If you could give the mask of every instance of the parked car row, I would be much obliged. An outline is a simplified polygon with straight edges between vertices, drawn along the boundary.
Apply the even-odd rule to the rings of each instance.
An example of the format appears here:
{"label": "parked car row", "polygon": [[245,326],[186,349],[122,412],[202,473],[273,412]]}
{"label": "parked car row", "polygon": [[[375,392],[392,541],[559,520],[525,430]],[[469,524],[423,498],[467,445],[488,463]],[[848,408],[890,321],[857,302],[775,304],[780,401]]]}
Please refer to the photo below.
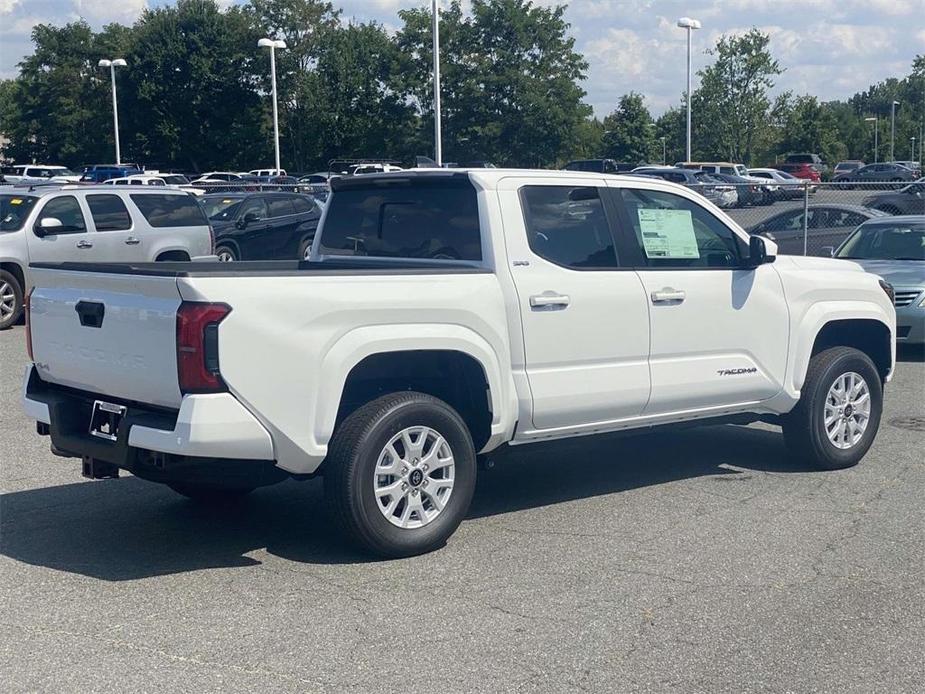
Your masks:
{"label": "parked car row", "polygon": [[24,299],[32,285],[30,264],[46,262],[73,262],[132,263],[152,261],[188,261],[193,259],[246,260],[290,260],[307,258],[321,214],[320,204],[309,195],[285,192],[205,194],[197,197],[188,194],[183,186],[128,179],[113,179],[100,185],[15,185],[0,189],[0,330],[13,324],[21,315]]}

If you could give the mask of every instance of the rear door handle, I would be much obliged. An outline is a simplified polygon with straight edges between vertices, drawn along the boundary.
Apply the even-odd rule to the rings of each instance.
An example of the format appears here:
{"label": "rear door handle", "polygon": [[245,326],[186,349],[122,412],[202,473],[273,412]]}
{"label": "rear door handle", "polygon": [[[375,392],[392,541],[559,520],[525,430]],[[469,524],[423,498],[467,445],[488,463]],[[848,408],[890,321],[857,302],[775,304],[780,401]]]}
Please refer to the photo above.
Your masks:
{"label": "rear door handle", "polygon": [[136,245],[140,244],[141,240],[135,237],[129,237],[123,242],[127,245]]}
{"label": "rear door handle", "polygon": [[570,303],[570,297],[566,295],[561,295],[550,292],[531,296],[529,300],[531,308],[566,308]]}
{"label": "rear door handle", "polygon": [[676,290],[667,286],[661,290],[652,292],[651,295],[651,299],[653,303],[664,303],[675,302],[680,303],[684,301],[686,297],[686,293],[682,290]]}
{"label": "rear door handle", "polygon": [[76,247],[81,249],[92,248],[93,244],[89,241],[83,240],[81,240],[77,242]]}

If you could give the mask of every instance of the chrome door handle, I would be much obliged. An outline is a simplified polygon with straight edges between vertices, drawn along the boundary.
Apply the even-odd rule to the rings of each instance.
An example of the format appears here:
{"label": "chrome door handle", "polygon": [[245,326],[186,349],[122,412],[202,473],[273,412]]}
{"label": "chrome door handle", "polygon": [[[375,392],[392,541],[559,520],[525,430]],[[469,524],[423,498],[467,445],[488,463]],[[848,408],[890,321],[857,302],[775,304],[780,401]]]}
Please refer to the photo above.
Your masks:
{"label": "chrome door handle", "polygon": [[140,244],[140,239],[139,239],[135,237],[129,237],[123,242],[127,245],[136,245]]}
{"label": "chrome door handle", "polygon": [[686,297],[686,293],[682,290],[676,290],[667,286],[661,290],[652,292],[651,295],[651,299],[653,303],[683,302]]}
{"label": "chrome door handle", "polygon": [[558,307],[562,308],[567,307],[570,303],[570,297],[566,295],[561,295],[551,292],[547,292],[542,294],[530,296],[529,303],[532,308],[543,308]]}
{"label": "chrome door handle", "polygon": [[92,248],[93,244],[91,242],[84,240],[82,240],[77,242],[76,247],[81,249]]}

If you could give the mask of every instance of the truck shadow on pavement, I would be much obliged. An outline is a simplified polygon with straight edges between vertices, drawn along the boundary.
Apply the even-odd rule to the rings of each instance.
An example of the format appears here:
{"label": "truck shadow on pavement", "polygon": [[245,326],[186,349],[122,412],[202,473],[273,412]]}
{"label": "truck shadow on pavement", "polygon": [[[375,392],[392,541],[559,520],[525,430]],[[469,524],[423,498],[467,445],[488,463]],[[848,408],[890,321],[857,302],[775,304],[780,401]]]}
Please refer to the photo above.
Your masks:
{"label": "truck shadow on pavement", "polygon": [[[351,549],[333,526],[324,509],[321,481],[289,482],[260,490],[231,507],[202,508],[161,486],[127,476],[117,480],[78,483],[9,493],[0,497],[0,553],[21,562],[112,581],[131,580],[219,567],[245,567],[262,563],[247,554],[265,551],[287,560],[316,564],[363,563],[372,559]],[[481,475],[467,523],[477,523],[480,518],[694,478],[735,476],[754,471],[773,473],[809,472],[810,468],[789,458],[778,430],[724,426],[623,437],[604,436],[510,449],[496,456],[497,466]],[[72,461],[77,476],[79,462]]]}

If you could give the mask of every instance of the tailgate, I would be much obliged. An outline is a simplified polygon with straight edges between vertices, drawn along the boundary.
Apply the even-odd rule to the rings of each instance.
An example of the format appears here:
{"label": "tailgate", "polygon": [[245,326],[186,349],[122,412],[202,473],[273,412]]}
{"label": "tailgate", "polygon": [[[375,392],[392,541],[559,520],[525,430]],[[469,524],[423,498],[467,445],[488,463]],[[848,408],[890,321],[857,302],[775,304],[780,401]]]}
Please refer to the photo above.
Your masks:
{"label": "tailgate", "polygon": [[42,380],[116,398],[178,409],[182,397],[178,385],[176,354],[176,314],[181,301],[175,277],[41,269],[34,269],[33,274],[35,288],[32,294],[30,315],[34,362]]}

